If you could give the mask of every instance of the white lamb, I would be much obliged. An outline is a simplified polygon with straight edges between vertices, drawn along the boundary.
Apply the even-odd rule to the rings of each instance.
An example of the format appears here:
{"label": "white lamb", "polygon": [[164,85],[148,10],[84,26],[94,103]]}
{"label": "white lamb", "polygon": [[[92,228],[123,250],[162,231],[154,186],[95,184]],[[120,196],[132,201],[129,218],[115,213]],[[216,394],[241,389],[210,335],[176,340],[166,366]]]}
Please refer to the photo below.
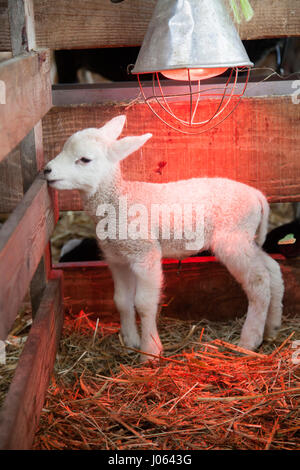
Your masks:
{"label": "white lamb", "polygon": [[[284,288],[279,265],[261,249],[266,236],[269,207],[264,195],[257,190],[241,183],[221,178],[196,178],[163,184],[126,181],[122,179],[119,162],[141,147],[153,135],[130,136],[117,140],[121,133],[125,122],[125,116],[117,116],[101,128],[91,128],[76,132],[68,139],[59,155],[46,165],[44,173],[51,187],[62,190],[79,189],[85,208],[92,216],[97,224],[98,232],[107,230],[107,237],[98,241],[111,270],[114,282],[114,300],[121,317],[121,331],[124,342],[128,347],[141,349],[144,353],[141,357],[142,361],[161,354],[162,348],[157,329],[156,318],[163,280],[161,262],[162,257],[180,259],[209,248],[242,286],[249,300],[247,316],[241,332],[240,346],[253,350],[259,346],[264,338],[274,338],[281,324],[282,302]],[[197,231],[187,229],[181,238],[175,211],[167,228],[166,221],[161,214],[148,224],[154,208],[161,204],[177,209],[193,206],[190,218],[182,219],[184,225],[186,219],[194,224],[197,216]],[[135,320],[135,308],[141,318],[141,337]],[[125,218],[122,210],[126,201],[128,209]],[[195,214],[194,205],[201,209]],[[146,213],[142,225],[140,217]],[[132,234],[128,236],[130,223]]]}

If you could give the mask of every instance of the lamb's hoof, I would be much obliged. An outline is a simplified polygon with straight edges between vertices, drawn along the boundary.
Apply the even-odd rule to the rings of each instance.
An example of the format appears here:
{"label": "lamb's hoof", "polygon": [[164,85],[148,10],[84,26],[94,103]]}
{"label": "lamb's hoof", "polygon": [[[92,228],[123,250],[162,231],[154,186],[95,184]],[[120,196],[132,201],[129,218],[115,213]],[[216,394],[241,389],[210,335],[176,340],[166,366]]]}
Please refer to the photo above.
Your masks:
{"label": "lamb's hoof", "polygon": [[250,339],[246,340],[241,338],[238,344],[239,347],[250,351],[255,351],[262,343],[262,339],[258,338],[256,340]]}
{"label": "lamb's hoof", "polygon": [[122,341],[125,347],[136,349],[140,350],[140,344],[141,342],[139,334],[136,332],[134,332],[129,335],[130,334],[121,334]]}
{"label": "lamb's hoof", "polygon": [[155,363],[155,362],[159,361],[160,357],[162,353],[163,349],[161,344],[154,344],[156,345],[151,347],[145,348],[141,347],[141,351],[145,352],[140,354],[140,362],[142,363],[151,362]]}
{"label": "lamb's hoof", "polygon": [[277,338],[280,329],[280,325],[279,327],[266,328],[264,334],[264,341],[269,342],[274,342]]}

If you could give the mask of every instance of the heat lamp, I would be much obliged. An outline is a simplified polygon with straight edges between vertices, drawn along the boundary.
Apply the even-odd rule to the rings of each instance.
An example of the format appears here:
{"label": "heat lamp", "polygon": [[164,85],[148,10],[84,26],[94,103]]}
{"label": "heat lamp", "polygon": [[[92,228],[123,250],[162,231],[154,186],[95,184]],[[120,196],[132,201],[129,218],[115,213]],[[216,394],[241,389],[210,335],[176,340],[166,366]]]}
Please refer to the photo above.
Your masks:
{"label": "heat lamp", "polygon": [[[221,123],[235,110],[245,91],[249,78],[250,69],[253,65],[249,58],[227,9],[221,0],[158,0],[135,65],[131,72],[137,76],[143,98],[153,113],[169,127],[185,134],[199,134],[211,129]],[[205,83],[205,80],[224,74],[223,83]],[[143,74],[152,74],[152,83],[150,87],[142,84]],[[242,86],[237,82],[242,70],[244,78]],[[161,82],[160,74],[169,80]],[[171,80],[176,81],[176,86],[170,86]],[[188,104],[181,106],[184,100]],[[205,105],[201,104],[205,98]]]}

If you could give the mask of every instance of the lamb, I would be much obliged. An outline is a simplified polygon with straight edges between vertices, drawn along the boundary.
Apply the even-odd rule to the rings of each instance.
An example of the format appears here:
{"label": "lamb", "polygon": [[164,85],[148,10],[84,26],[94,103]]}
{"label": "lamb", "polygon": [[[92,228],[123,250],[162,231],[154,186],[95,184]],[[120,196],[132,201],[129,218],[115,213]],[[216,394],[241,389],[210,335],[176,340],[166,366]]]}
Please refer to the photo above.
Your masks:
{"label": "lamb", "polygon": [[[182,259],[199,252],[210,249],[242,286],[248,298],[248,311],[241,333],[239,345],[250,350],[256,349],[265,338],[273,339],[281,326],[282,302],[284,287],[279,264],[261,249],[266,236],[269,207],[265,197],[260,191],[241,183],[223,178],[196,178],[163,184],[125,181],[122,177],[119,162],[144,145],[152,135],[129,136],[118,139],[123,129],[126,117],[122,115],[114,118],[100,128],[89,128],[76,132],[65,143],[61,152],[43,170],[50,187],[60,190],[79,189],[85,209],[96,221],[100,247],[108,263],[114,282],[114,301],[120,314],[122,336],[126,347],[141,349],[141,362],[162,354],[162,347],[157,328],[156,318],[163,281],[161,262],[162,257]],[[162,213],[152,210],[162,207],[166,210],[172,208],[168,224]],[[136,310],[141,320],[141,335],[135,320]],[[197,230],[191,230],[197,224]],[[181,212],[182,218],[176,217]],[[185,230],[180,230],[186,224]]]}

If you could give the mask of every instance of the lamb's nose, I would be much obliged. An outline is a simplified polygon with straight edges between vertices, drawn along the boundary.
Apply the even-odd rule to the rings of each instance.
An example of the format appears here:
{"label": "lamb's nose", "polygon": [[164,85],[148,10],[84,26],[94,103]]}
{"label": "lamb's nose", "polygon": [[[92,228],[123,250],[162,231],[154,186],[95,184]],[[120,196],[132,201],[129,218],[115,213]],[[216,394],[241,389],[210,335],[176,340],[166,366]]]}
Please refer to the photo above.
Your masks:
{"label": "lamb's nose", "polygon": [[44,170],[44,175],[46,175],[50,173],[51,173],[52,169],[48,167],[47,166]]}

